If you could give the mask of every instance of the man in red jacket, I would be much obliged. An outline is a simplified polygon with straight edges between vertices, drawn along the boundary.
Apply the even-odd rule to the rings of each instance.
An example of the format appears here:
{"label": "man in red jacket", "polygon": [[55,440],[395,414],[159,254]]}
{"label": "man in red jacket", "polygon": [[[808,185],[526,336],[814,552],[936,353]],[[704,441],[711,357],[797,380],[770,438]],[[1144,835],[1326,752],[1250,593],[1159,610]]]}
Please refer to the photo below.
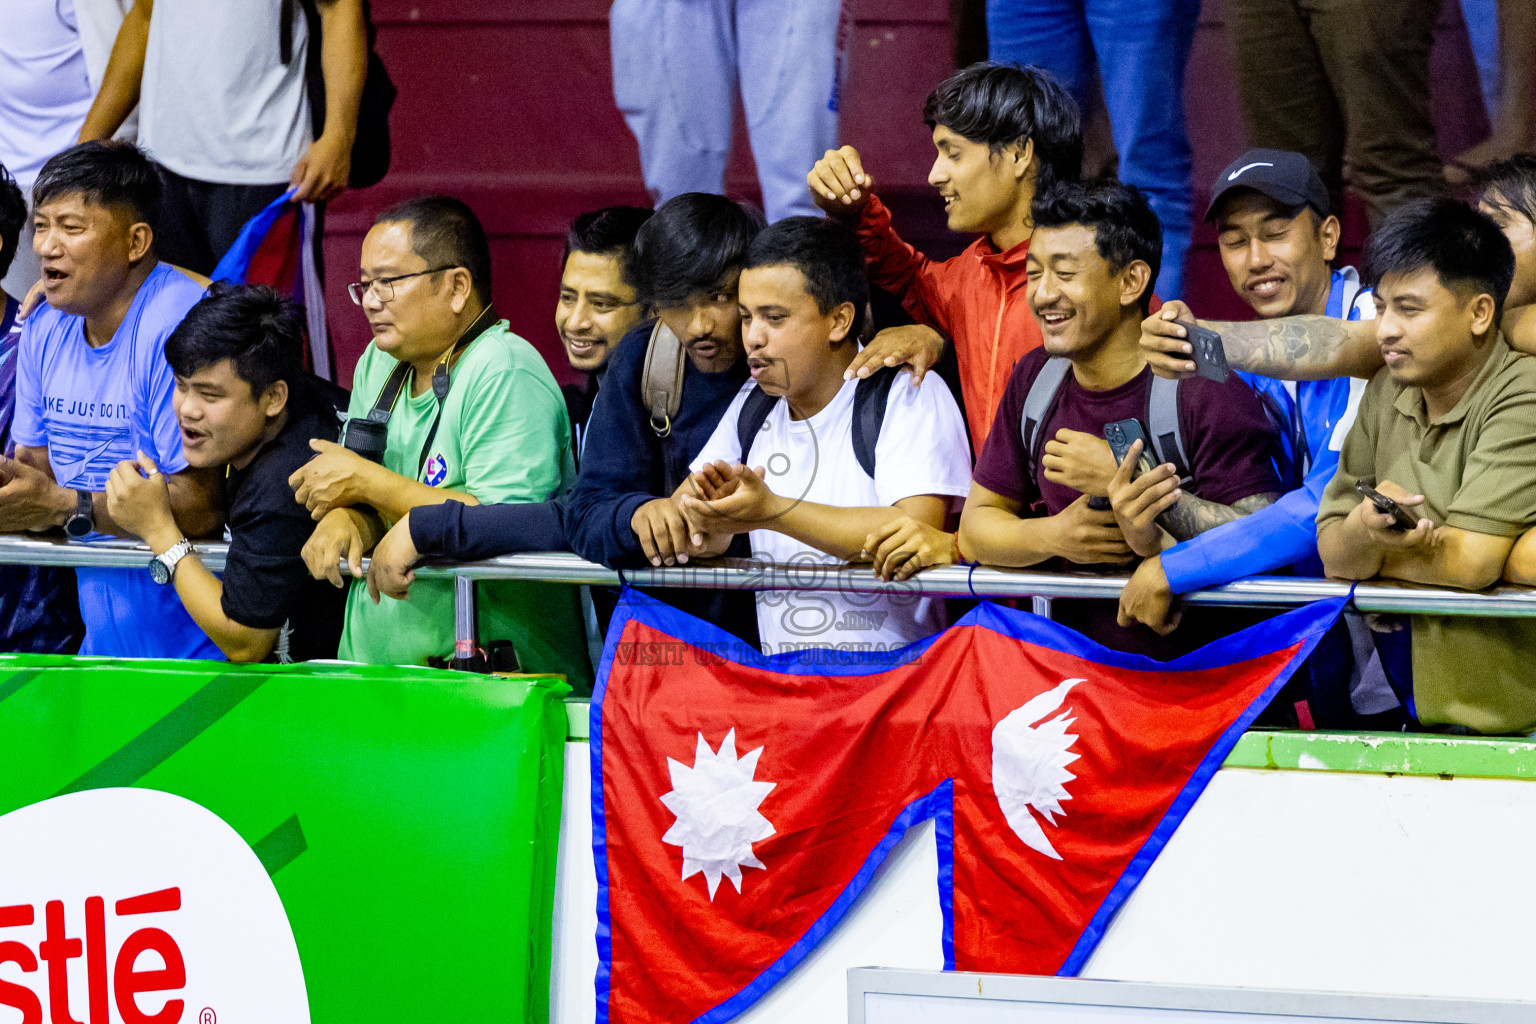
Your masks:
{"label": "man in red jacket", "polygon": [[855,225],[873,283],[897,296],[920,326],[881,332],[850,366],[848,376],[865,376],[884,365],[911,364],[915,383],[942,354],[945,335],[954,342],[973,447],[980,452],[1016,360],[1041,344],[1041,332],[1025,301],[1026,261],[1032,225],[1030,210],[1034,196],[1059,181],[1073,181],[1079,177],[1082,151],[1079,110],[1069,94],[1048,74],[1037,69],[978,62],[943,81],[927,98],[923,112],[937,152],[928,180],[944,199],[950,230],[982,234],[958,258],[933,262],[901,239],[893,229],[889,211],[873,193],[874,180],[851,145],[827,153],[808,174],[807,183],[820,208]]}

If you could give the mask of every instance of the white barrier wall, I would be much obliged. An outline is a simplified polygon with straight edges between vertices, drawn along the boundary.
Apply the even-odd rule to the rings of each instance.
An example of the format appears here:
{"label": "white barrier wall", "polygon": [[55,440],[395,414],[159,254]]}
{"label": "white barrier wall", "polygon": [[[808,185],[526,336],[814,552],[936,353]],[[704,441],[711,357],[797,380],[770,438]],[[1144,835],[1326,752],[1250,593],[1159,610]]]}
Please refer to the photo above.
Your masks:
{"label": "white barrier wall", "polygon": [[[1085,977],[1154,982],[1536,1001],[1536,971],[1531,968],[1527,926],[1536,919],[1536,784],[1516,779],[1456,778],[1319,770],[1256,770],[1228,767],[1221,770],[1114,923],[1084,972]],[[834,936],[740,1021],[845,1024],[848,968],[858,966],[941,968],[936,848],[931,824],[911,831]],[[551,1020],[560,1024],[586,1024],[594,1019],[596,892],[592,861],[589,747],[574,741],[567,745],[564,818],[558,868]]]}

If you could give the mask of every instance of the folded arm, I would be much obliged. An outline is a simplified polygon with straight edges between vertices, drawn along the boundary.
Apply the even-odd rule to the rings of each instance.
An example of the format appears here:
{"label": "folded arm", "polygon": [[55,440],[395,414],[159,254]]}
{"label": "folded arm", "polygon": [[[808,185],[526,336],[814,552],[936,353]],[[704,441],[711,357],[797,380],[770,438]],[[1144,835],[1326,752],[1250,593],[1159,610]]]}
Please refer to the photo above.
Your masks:
{"label": "folded arm", "polygon": [[894,505],[873,507],[838,507],[776,495],[756,472],[741,465],[717,462],[705,465],[680,487],[677,497],[694,543],[757,530],[775,531],[848,562],[869,558],[865,544],[872,535],[906,516],[926,526],[943,530],[951,500],[938,495],[917,495],[898,500]]}
{"label": "folded arm", "polygon": [[1133,556],[1112,511],[1089,508],[1084,494],[1057,515],[1020,518],[1025,510],[1023,503],[974,483],[961,516],[959,539],[961,553],[974,562],[1003,567],[1026,567],[1059,557],[1082,564],[1128,563]]}
{"label": "folded arm", "polygon": [[[1421,519],[1412,531],[1391,529],[1391,516],[1377,511],[1369,501],[1362,501],[1346,517],[1335,517],[1319,525],[1318,550],[1329,576],[1358,580],[1382,577],[1429,585],[1481,591],[1500,580],[1516,538],[1496,536],[1448,526],[1434,526],[1429,519]],[[1405,507],[1413,507],[1389,481],[1383,481],[1377,488]]]}

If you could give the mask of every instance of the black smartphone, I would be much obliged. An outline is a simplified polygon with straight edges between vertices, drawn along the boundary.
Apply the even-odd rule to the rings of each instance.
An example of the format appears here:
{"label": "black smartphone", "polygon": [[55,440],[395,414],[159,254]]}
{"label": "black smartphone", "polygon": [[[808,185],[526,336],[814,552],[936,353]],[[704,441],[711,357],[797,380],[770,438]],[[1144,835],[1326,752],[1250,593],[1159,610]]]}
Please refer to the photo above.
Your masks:
{"label": "black smartphone", "polygon": [[1104,435],[1117,465],[1123,462],[1132,444],[1139,439],[1142,443],[1141,456],[1132,474],[1132,478],[1153,467],[1150,444],[1143,427],[1137,419],[1131,418],[1107,424],[1104,429]]}
{"label": "black smartphone", "polygon": [[1393,515],[1396,519],[1391,529],[1397,531],[1410,531],[1417,527],[1418,518],[1405,511],[1396,501],[1383,495],[1364,482],[1357,482],[1356,490],[1362,497],[1371,501],[1380,512]]}
{"label": "black smartphone", "polygon": [[1192,359],[1195,365],[1197,375],[1218,382],[1225,382],[1230,374],[1220,333],[1186,321],[1174,321],[1186,330],[1192,349]]}

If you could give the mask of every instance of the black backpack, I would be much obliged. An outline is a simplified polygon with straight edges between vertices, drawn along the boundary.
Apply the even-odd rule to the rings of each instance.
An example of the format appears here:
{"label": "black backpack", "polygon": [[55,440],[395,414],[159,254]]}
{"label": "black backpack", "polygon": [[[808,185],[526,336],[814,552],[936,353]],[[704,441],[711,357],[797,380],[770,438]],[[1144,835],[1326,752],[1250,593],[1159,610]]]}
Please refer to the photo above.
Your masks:
{"label": "black backpack", "polygon": [[[870,478],[874,480],[876,461],[876,447],[886,411],[891,386],[902,367],[886,367],[858,381],[855,391],[852,421],[852,444],[858,464]],[[755,386],[745,401],[738,416],[737,427],[741,463],[745,465],[755,436],[763,427],[770,412],[781,399]]]}
{"label": "black backpack", "polygon": [[[376,29],[372,21],[369,0],[363,0],[368,55],[366,74],[359,107],[356,135],[352,151],[348,185],[356,190],[378,184],[388,171],[391,153],[388,117],[398,92],[375,48]],[[286,66],[292,59],[292,20],[295,2],[301,7],[308,26],[308,44],[305,56],[305,83],[311,109],[313,138],[319,138],[325,126],[326,100],[322,62],[322,25],[315,0],[282,0],[280,23],[280,58]]]}

